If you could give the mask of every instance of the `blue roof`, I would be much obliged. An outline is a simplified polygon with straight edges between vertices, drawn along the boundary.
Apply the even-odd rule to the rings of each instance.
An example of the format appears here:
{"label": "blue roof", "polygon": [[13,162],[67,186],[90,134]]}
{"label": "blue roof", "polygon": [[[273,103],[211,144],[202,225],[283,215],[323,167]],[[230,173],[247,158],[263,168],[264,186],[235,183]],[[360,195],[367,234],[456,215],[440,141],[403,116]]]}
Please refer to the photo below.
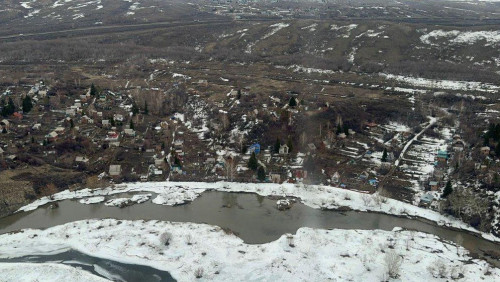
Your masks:
{"label": "blue roof", "polygon": [[249,151],[250,151],[253,152],[251,151],[255,152],[255,154],[261,153],[260,152],[260,144],[256,143],[254,144],[253,144],[249,147]]}

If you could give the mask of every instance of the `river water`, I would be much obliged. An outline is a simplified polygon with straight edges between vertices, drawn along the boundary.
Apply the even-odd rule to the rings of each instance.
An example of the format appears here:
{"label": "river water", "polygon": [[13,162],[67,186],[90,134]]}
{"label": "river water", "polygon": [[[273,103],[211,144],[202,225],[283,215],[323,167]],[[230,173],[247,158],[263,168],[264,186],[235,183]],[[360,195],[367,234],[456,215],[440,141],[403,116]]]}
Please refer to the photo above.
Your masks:
{"label": "river water", "polygon": [[[496,252],[500,249],[500,245],[462,231],[453,230],[430,223],[414,219],[397,217],[383,214],[351,211],[344,212],[336,211],[329,211],[314,209],[300,203],[295,203],[290,210],[282,211],[277,210],[276,201],[254,194],[219,192],[205,192],[197,199],[189,204],[171,207],[154,204],[150,201],[123,208],[105,206],[103,203],[89,205],[81,204],[76,200],[66,200],[59,202],[59,208],[53,210],[47,205],[30,212],[19,213],[0,219],[0,234],[25,228],[45,228],[79,220],[98,218],[112,218],[126,220],[156,220],[180,222],[206,223],[229,229],[249,244],[257,244],[266,243],[277,239],[285,233],[295,233],[299,227],[375,230],[373,229],[390,230],[396,227],[424,232],[436,235],[445,240],[458,242],[472,253],[482,257],[500,268],[500,261],[485,256],[485,252]],[[112,196],[119,197],[124,195]]]}

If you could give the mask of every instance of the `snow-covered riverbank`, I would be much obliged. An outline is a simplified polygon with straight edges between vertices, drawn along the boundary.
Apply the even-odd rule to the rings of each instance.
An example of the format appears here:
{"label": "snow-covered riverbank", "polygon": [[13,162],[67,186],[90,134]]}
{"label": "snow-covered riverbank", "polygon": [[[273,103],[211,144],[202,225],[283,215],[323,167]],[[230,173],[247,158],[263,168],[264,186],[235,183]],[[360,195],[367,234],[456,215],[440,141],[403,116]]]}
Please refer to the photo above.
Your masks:
{"label": "snow-covered riverbank", "polygon": [[103,282],[108,280],[92,274],[86,271],[73,267],[61,264],[53,263],[0,263],[0,281],[30,281],[45,282],[61,281],[84,282]]}
{"label": "snow-covered riverbank", "polygon": [[339,188],[329,186],[294,184],[268,184],[219,182],[215,183],[193,182],[140,182],[116,185],[115,187],[95,190],[85,189],[73,192],[65,191],[55,194],[52,200],[46,197],[38,200],[20,209],[19,211],[35,210],[39,206],[54,201],[68,199],[74,199],[92,197],[89,201],[82,201],[86,203],[95,203],[99,200],[104,201],[100,196],[132,192],[149,192],[158,194],[153,200],[154,204],[171,205],[183,204],[194,200],[207,190],[211,190],[227,192],[237,192],[254,193],[264,196],[298,197],[304,204],[316,209],[337,209],[341,207],[347,207],[354,210],[380,212],[393,215],[419,217],[435,222],[439,225],[462,229],[477,233],[486,239],[494,241],[500,241],[500,239],[490,234],[480,232],[456,218],[446,216],[434,211],[376,195],[369,195]]}
{"label": "snow-covered riverbank", "polygon": [[[54,254],[71,248],[86,254],[124,263],[148,265],[171,273],[174,278],[180,281],[193,281],[197,275],[205,280],[228,281],[325,281],[330,279],[340,281],[381,281],[387,278],[387,259],[392,256],[401,259],[400,281],[449,280],[463,276],[464,281],[493,281],[500,276],[500,270],[488,266],[486,262],[470,258],[465,249],[440,240],[436,236],[418,232],[395,230],[391,231],[371,230],[325,230],[306,228],[299,229],[295,235],[287,234],[275,241],[260,245],[245,244],[240,238],[227,234],[219,227],[202,224],[184,223],[174,223],[155,221],[122,221],[111,219],[79,221],[43,230],[24,230],[18,233],[0,235],[0,258],[9,258],[30,255]],[[18,271],[26,271],[20,267]]]}

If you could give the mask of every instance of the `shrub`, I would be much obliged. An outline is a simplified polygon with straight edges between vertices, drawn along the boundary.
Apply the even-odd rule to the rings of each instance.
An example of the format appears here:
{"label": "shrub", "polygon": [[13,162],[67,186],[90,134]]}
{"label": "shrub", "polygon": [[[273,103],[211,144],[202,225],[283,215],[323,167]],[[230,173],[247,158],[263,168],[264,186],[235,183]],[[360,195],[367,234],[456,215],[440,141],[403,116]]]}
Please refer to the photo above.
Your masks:
{"label": "shrub", "polygon": [[172,238],[172,234],[168,232],[165,232],[160,235],[160,241],[163,245],[167,246],[169,245]]}
{"label": "shrub", "polygon": [[194,274],[197,279],[198,277],[198,279],[203,277],[204,270],[202,269],[204,268],[199,267],[201,268],[196,269]]}

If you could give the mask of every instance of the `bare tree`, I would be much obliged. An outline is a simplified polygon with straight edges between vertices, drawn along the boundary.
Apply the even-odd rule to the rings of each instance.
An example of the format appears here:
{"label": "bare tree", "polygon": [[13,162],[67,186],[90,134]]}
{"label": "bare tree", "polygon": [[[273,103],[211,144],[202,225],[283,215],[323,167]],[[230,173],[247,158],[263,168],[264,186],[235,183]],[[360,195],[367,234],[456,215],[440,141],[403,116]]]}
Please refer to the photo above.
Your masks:
{"label": "bare tree", "polygon": [[233,181],[236,170],[236,160],[232,157],[230,156],[225,159],[225,163],[226,179],[229,181]]}
{"label": "bare tree", "polygon": [[388,274],[390,278],[398,278],[399,276],[400,270],[402,263],[402,257],[395,252],[391,251],[386,254],[385,259],[385,263],[387,271],[387,275]]}

